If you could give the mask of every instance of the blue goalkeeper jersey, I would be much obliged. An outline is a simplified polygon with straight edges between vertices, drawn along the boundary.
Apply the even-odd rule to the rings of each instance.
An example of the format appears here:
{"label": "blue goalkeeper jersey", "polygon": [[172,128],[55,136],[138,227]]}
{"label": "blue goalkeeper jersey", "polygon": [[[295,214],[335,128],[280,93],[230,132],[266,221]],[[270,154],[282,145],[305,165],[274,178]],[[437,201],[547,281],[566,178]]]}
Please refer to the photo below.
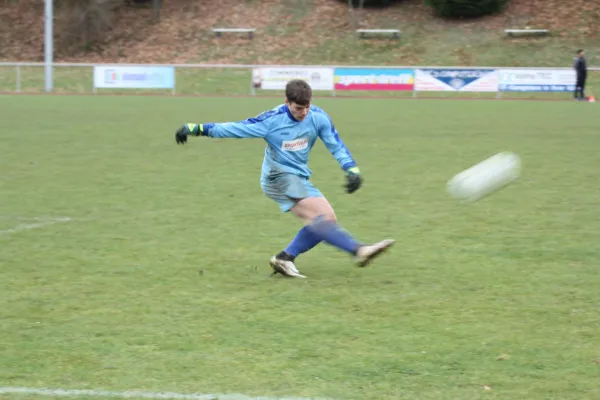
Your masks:
{"label": "blue goalkeeper jersey", "polygon": [[322,141],[341,167],[345,171],[357,165],[351,154],[340,138],[335,126],[326,112],[315,106],[311,106],[308,114],[303,121],[295,120],[285,103],[261,114],[256,117],[237,122],[203,124],[204,135],[214,138],[262,138],[267,142],[261,174],[262,178],[283,173],[291,173],[303,177],[309,178],[312,173],[308,166],[309,154],[318,137]]}

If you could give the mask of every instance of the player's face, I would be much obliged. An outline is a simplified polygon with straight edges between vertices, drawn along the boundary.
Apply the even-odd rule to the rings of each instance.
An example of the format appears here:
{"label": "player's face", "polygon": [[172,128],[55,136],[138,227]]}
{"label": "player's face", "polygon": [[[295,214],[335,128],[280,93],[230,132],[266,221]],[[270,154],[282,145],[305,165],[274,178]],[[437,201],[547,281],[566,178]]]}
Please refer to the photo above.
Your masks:
{"label": "player's face", "polygon": [[286,101],[286,105],[287,104],[291,114],[296,120],[301,121],[305,119],[309,112],[310,108],[310,102],[307,106],[297,104],[293,102],[289,103],[291,102]]}

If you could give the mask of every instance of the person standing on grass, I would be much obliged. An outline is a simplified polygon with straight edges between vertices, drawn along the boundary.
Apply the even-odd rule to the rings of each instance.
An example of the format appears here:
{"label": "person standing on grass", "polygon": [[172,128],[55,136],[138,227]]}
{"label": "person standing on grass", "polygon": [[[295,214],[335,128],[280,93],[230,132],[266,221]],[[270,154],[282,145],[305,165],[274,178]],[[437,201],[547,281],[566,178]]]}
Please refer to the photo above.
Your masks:
{"label": "person standing on grass", "polygon": [[285,250],[270,258],[270,265],[274,272],[285,276],[305,278],[293,264],[297,256],[308,251],[323,241],[353,256],[358,266],[363,267],[394,244],[394,240],[388,239],[372,244],[362,244],[339,225],[333,209],[325,197],[310,181],[311,171],[308,166],[309,154],[318,138],[322,141],[346,174],[346,193],[353,193],[362,185],[363,179],[352,155],[341,139],[332,121],[326,112],[312,104],[312,89],[305,80],[296,79],[288,82],[285,90],[286,102],[255,117],[237,122],[215,123],[185,123],[175,133],[176,144],[186,144],[188,136],[215,138],[260,138],[266,142],[260,182],[264,194],[276,202],[282,212],[291,212],[305,223]]}
{"label": "person standing on grass", "polygon": [[584,95],[586,81],[587,77],[587,67],[583,49],[579,49],[577,52],[577,57],[575,57],[574,65],[573,66],[576,72],[576,82],[574,96],[574,100],[585,100],[585,93]]}

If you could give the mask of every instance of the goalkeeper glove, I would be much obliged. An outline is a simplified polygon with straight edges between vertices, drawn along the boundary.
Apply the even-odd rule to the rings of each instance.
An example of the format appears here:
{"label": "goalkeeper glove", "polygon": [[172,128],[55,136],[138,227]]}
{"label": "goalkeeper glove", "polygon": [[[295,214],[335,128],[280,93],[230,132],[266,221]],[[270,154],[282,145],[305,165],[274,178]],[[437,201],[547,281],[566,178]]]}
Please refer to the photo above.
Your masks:
{"label": "goalkeeper glove", "polygon": [[352,167],[347,172],[346,179],[347,181],[345,186],[347,193],[353,193],[361,187],[363,180],[358,167]]}
{"label": "goalkeeper glove", "polygon": [[191,135],[196,136],[204,135],[204,128],[202,124],[190,123],[186,123],[179,128],[175,133],[175,139],[178,144],[185,144],[187,141],[187,136]]}

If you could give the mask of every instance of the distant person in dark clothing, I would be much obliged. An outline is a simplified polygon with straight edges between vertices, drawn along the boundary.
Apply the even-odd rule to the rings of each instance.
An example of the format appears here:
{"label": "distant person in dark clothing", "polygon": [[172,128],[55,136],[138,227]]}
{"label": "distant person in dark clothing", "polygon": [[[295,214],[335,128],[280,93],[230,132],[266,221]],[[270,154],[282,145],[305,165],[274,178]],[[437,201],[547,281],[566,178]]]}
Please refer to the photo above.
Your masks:
{"label": "distant person in dark clothing", "polygon": [[577,56],[574,62],[574,68],[576,72],[576,83],[574,95],[575,100],[584,100],[585,98],[584,92],[587,75],[587,70],[586,61],[584,55],[584,49],[577,50]]}

